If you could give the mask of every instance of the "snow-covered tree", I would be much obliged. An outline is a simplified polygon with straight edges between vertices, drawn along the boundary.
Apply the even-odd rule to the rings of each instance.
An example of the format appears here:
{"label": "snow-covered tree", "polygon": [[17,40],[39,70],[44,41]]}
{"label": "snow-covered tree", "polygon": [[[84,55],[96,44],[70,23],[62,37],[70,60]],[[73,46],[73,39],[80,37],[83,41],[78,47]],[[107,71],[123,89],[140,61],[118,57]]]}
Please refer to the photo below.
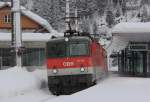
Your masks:
{"label": "snow-covered tree", "polygon": [[34,4],[33,0],[21,0],[21,5],[24,5],[27,9],[32,10],[33,8],[33,4]]}
{"label": "snow-covered tree", "polygon": [[115,17],[119,17],[121,14],[119,10],[118,9],[115,15]]}
{"label": "snow-covered tree", "polygon": [[146,22],[148,19],[148,13],[146,7],[147,6],[143,6],[143,8],[141,18],[141,22]]}
{"label": "snow-covered tree", "polygon": [[126,6],[126,2],[124,0],[122,3],[122,11],[123,15],[125,15],[127,10]]}
{"label": "snow-covered tree", "polygon": [[111,27],[114,23],[114,15],[111,10],[109,10],[107,11],[106,22],[107,22],[109,27]]}
{"label": "snow-covered tree", "polygon": [[90,28],[89,30],[90,23],[90,19],[89,18],[85,18],[85,16],[82,20],[82,25],[81,23],[80,28],[82,32],[86,32],[90,33]]}

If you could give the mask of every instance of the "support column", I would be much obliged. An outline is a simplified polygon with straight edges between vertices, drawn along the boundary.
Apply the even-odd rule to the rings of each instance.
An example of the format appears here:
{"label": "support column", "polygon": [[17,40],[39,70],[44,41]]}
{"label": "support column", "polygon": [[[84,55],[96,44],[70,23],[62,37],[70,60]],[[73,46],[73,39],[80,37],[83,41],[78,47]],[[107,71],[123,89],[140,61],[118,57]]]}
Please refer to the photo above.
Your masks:
{"label": "support column", "polygon": [[13,28],[14,40],[15,53],[16,59],[16,66],[21,67],[22,65],[21,56],[20,52],[22,44],[21,37],[22,39],[21,34],[21,20],[20,5],[20,0],[12,0],[13,8],[12,6],[13,18],[13,26],[14,24]]}

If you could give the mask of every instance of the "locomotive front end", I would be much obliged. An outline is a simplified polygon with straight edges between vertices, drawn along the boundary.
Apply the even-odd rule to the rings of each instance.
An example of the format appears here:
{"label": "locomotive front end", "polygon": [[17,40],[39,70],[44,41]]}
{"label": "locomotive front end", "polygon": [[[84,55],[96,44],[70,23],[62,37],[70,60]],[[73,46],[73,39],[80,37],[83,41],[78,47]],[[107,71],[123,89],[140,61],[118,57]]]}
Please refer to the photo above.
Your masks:
{"label": "locomotive front end", "polygon": [[[90,46],[91,41],[89,38],[85,37],[73,37],[66,40],[65,38],[49,41],[47,44],[47,60],[48,84],[51,91],[53,91],[53,93],[61,93],[57,91],[62,91],[60,92],[68,90],[67,91],[67,92],[72,91],[70,90],[74,88],[71,87],[76,87],[82,85],[87,85],[87,86],[91,85],[94,71],[91,67],[92,67],[92,60],[90,56],[91,49]],[[70,89],[68,88],[72,88]]]}

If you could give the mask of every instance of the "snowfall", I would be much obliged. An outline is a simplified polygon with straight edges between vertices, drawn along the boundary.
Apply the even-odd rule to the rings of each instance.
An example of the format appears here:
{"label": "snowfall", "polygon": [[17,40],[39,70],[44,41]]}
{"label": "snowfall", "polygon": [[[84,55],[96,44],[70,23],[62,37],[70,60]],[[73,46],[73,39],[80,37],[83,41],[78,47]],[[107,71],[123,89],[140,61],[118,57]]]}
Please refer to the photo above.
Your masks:
{"label": "snowfall", "polygon": [[150,83],[150,79],[148,78],[140,78],[120,77],[117,75],[109,75],[106,79],[102,80],[96,85],[92,87],[76,93],[71,95],[64,95],[56,97],[49,92],[47,86],[47,74],[46,69],[38,69],[30,71],[29,72],[26,68],[22,68],[15,67],[5,70],[0,70],[0,102],[71,102],[69,101],[78,102],[82,101],[85,102],[99,101],[104,102],[149,102],[150,98],[149,99],[150,91],[150,87],[149,89]]}

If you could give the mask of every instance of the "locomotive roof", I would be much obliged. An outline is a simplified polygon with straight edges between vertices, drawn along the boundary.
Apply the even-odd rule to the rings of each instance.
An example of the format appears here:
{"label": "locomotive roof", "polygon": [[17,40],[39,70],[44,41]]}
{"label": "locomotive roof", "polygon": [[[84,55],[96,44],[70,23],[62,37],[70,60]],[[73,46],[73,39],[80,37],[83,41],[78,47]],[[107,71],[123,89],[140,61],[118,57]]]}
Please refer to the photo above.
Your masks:
{"label": "locomotive roof", "polygon": [[74,36],[72,37],[62,37],[54,38],[48,41],[49,42],[53,42],[57,41],[55,42],[60,41],[65,41],[65,38],[69,38],[69,40],[73,40],[82,41],[86,41],[84,40],[88,41],[92,41],[89,37],[83,36]]}

